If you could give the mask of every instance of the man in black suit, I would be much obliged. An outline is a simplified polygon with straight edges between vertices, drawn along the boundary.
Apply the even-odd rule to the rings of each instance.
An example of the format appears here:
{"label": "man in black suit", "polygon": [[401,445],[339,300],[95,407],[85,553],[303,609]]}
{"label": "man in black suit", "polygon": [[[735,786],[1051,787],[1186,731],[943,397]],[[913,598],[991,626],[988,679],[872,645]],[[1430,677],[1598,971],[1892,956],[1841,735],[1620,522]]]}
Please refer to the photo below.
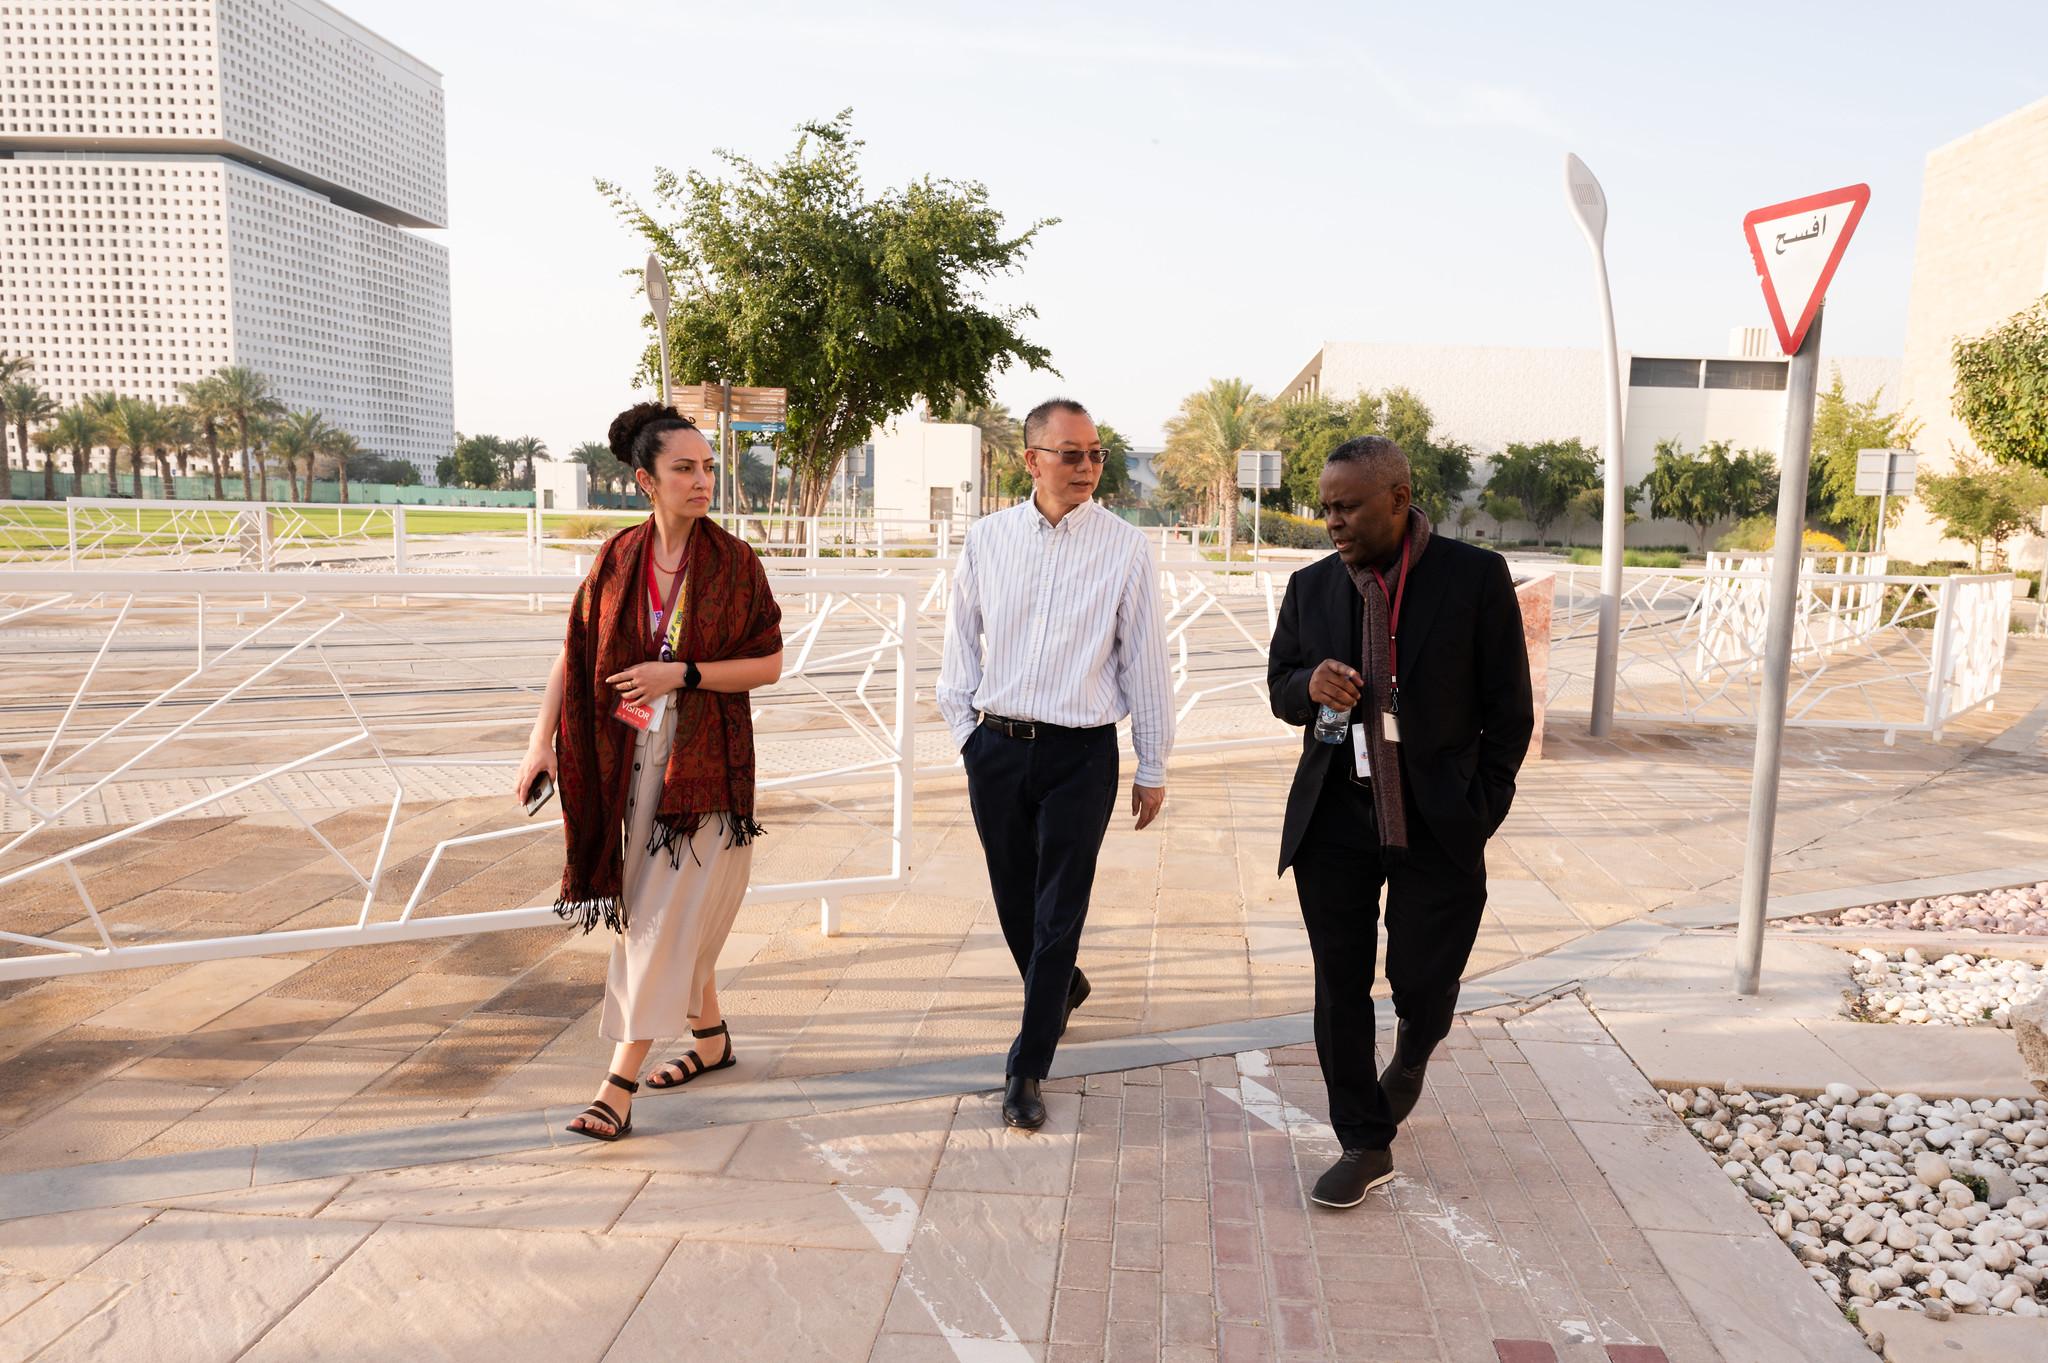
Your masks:
{"label": "man in black suit", "polygon": [[[1459,986],[1486,900],[1484,845],[1507,815],[1535,722],[1523,625],[1507,563],[1493,552],[1438,537],[1412,501],[1409,463],[1400,446],[1379,436],[1349,440],[1332,452],[1320,480],[1321,509],[1336,552],[1291,577],[1269,650],[1269,691],[1275,715],[1308,728],[1283,823],[1280,870],[1292,865],[1315,964],[1315,1037],[1342,1157],[1315,1184],[1315,1202],[1348,1208],[1394,1175],[1390,1147],[1399,1125],[1418,1101],[1430,1052],[1451,1028]],[[1373,985],[1381,884],[1387,885],[1388,975],[1399,1026],[1395,1053],[1384,1072],[1375,1075]]]}

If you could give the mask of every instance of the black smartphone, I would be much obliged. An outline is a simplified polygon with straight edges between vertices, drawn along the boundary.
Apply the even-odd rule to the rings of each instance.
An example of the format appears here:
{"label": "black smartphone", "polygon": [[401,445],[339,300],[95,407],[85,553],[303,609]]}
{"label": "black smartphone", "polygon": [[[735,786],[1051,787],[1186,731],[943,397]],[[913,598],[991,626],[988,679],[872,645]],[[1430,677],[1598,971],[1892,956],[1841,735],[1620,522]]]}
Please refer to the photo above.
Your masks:
{"label": "black smartphone", "polygon": [[525,805],[525,812],[530,817],[537,813],[555,795],[555,782],[546,772],[540,772],[526,792]]}

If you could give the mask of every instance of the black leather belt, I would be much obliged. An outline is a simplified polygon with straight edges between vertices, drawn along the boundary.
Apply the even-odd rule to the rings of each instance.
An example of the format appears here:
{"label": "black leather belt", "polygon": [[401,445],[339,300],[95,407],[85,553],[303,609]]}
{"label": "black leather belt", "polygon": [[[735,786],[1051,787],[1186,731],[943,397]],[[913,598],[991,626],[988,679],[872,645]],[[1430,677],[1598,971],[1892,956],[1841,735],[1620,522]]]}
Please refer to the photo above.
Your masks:
{"label": "black leather belt", "polygon": [[1059,736],[1085,736],[1113,726],[1070,727],[1035,721],[1013,719],[991,713],[983,713],[980,723],[1014,739],[1028,741]]}

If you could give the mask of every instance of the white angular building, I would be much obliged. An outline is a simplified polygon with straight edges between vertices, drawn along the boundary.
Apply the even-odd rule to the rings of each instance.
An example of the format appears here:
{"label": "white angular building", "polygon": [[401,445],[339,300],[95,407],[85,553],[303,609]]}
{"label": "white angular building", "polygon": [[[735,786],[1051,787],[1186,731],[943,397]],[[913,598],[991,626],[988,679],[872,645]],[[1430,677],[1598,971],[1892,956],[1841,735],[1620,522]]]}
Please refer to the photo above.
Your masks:
{"label": "white angular building", "polygon": [[100,390],[173,402],[181,384],[233,363],[264,372],[288,407],[317,409],[376,454],[408,460],[427,475],[454,441],[447,249],[420,231],[446,226],[445,122],[439,73],[317,0],[45,0],[0,4],[0,351],[32,356],[36,381],[62,404]]}

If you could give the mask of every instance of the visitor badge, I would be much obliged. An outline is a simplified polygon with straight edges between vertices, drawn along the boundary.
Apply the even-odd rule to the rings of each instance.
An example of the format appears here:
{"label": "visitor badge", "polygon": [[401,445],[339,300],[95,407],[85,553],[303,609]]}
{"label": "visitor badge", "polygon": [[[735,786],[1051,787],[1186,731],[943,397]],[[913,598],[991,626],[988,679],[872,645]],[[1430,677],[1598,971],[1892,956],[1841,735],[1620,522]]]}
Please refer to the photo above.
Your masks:
{"label": "visitor badge", "polygon": [[1355,723],[1351,726],[1352,744],[1354,752],[1355,776],[1361,780],[1370,780],[1370,765],[1364,723]]}
{"label": "visitor badge", "polygon": [[1383,711],[1382,715],[1384,740],[1389,743],[1400,743],[1398,715],[1391,711]]}
{"label": "visitor badge", "polygon": [[650,702],[632,702],[622,698],[614,709],[614,717],[639,731],[646,732],[661,724],[669,698],[667,693]]}

